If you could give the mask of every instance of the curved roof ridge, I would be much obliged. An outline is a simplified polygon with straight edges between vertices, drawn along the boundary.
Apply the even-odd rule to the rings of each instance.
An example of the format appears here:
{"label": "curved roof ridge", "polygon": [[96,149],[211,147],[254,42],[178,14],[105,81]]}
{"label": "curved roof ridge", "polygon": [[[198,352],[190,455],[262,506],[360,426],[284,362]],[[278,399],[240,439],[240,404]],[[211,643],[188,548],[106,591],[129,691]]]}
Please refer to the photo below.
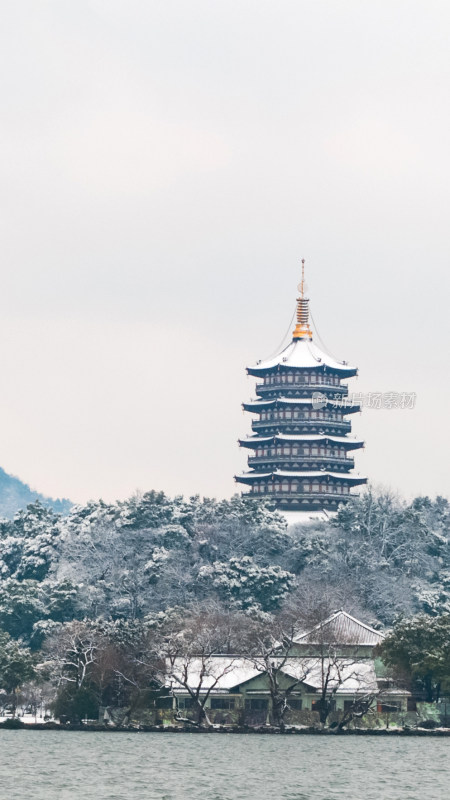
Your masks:
{"label": "curved roof ridge", "polygon": [[276,355],[268,359],[262,360],[248,368],[252,372],[261,372],[272,369],[278,366],[304,368],[315,368],[322,365],[341,372],[354,373],[356,369],[349,365],[344,361],[339,361],[334,358],[328,353],[321,349],[312,341],[301,339],[294,339]]}
{"label": "curved roof ridge", "polygon": [[363,628],[378,638],[383,638],[383,633],[364,623],[351,615],[343,609],[339,609],[331,614],[329,617],[315,625],[309,630],[295,637],[294,642],[298,643],[299,641],[307,639],[313,632],[321,629],[340,617],[344,617],[350,620],[358,626]]}

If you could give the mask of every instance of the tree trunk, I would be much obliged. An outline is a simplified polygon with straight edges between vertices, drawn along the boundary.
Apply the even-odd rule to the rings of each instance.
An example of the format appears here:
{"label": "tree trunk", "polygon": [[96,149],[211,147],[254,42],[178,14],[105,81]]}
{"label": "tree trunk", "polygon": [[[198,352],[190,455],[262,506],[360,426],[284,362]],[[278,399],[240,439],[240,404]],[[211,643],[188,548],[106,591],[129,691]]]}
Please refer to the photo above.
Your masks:
{"label": "tree trunk", "polygon": [[432,678],[431,673],[428,673],[424,678],[424,683],[426,695],[426,699],[428,703],[432,703],[434,699],[433,695]]}

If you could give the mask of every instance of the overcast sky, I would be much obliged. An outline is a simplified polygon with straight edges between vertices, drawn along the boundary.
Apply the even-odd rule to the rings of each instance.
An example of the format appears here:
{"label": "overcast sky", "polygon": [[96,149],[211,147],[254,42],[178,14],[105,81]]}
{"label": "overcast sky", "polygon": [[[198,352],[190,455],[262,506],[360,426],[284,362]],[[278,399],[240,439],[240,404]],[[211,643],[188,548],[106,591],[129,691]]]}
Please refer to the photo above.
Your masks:
{"label": "overcast sky", "polygon": [[415,410],[367,410],[353,417],[353,432],[367,441],[365,451],[356,455],[357,471],[410,497],[420,493],[448,494],[449,422],[450,7],[447,0],[140,0],[17,0],[3,5],[0,47],[2,81],[0,215],[2,266],[0,332],[0,465],[46,494],[82,501],[100,496],[110,500],[153,488],[174,493],[229,496],[236,490],[232,476],[246,465],[236,439],[250,431],[250,420],[239,404],[254,395],[254,380],[245,376],[245,365],[270,355],[281,342],[293,313],[302,257],[306,258],[311,307],[321,336],[331,353],[360,367],[353,390],[417,392]]}

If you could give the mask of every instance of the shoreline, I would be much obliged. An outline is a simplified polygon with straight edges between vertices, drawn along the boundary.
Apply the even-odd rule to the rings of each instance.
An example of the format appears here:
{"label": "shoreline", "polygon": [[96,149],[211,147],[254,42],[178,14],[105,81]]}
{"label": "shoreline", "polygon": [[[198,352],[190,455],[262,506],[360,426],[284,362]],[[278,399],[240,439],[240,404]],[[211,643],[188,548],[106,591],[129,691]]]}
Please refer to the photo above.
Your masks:
{"label": "shoreline", "polygon": [[384,736],[421,737],[425,736],[438,737],[450,737],[450,728],[427,729],[423,728],[405,729],[400,728],[386,729],[352,729],[337,731],[332,729],[300,728],[287,729],[283,732],[272,727],[250,728],[243,727],[227,728],[223,727],[195,728],[168,726],[139,726],[115,727],[91,724],[72,725],[68,724],[61,725],[56,723],[30,723],[21,725],[0,723],[0,730],[19,731],[48,731],[98,733],[168,733],[185,734],[270,735],[286,736],[301,735],[326,736]]}

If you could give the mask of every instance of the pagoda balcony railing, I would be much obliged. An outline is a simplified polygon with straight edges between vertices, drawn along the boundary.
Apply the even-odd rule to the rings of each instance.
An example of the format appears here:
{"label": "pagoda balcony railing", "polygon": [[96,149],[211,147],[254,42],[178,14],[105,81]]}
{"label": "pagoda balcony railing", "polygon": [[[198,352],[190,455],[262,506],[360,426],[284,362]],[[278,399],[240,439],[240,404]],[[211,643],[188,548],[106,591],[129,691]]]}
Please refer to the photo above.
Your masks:
{"label": "pagoda balcony railing", "polygon": [[299,465],[298,469],[302,469],[304,465],[309,466],[312,464],[326,465],[332,467],[342,466],[349,469],[354,469],[354,459],[343,457],[332,457],[323,455],[315,456],[283,456],[249,456],[248,461],[249,467],[256,468],[261,467],[262,470],[265,465],[278,465],[283,464],[287,470],[294,469],[293,464]]}
{"label": "pagoda balcony railing", "polygon": [[325,393],[335,393],[341,396],[347,396],[348,392],[348,385],[336,385],[320,383],[278,383],[270,384],[260,383],[256,385],[255,390],[257,394],[263,393],[274,392],[280,393],[288,390],[293,391],[305,392],[309,393],[318,391],[322,391]]}
{"label": "pagoda balcony railing", "polygon": [[277,432],[282,432],[288,435],[294,435],[289,429],[299,429],[299,434],[303,428],[316,429],[318,433],[323,429],[324,432],[329,433],[329,428],[342,432],[351,432],[351,422],[342,420],[321,419],[317,420],[287,420],[279,419],[277,420],[252,420],[252,431],[261,433],[267,429],[267,435],[272,435]]}
{"label": "pagoda balcony railing", "polygon": [[265,491],[250,491],[243,494],[256,498],[272,499],[275,501],[289,500],[287,501],[296,500],[310,502],[316,500],[330,499],[335,500],[345,500],[351,497],[360,496],[356,493],[351,492],[345,493],[338,493],[329,491],[301,492],[273,491],[267,491],[267,487],[264,487]]}

